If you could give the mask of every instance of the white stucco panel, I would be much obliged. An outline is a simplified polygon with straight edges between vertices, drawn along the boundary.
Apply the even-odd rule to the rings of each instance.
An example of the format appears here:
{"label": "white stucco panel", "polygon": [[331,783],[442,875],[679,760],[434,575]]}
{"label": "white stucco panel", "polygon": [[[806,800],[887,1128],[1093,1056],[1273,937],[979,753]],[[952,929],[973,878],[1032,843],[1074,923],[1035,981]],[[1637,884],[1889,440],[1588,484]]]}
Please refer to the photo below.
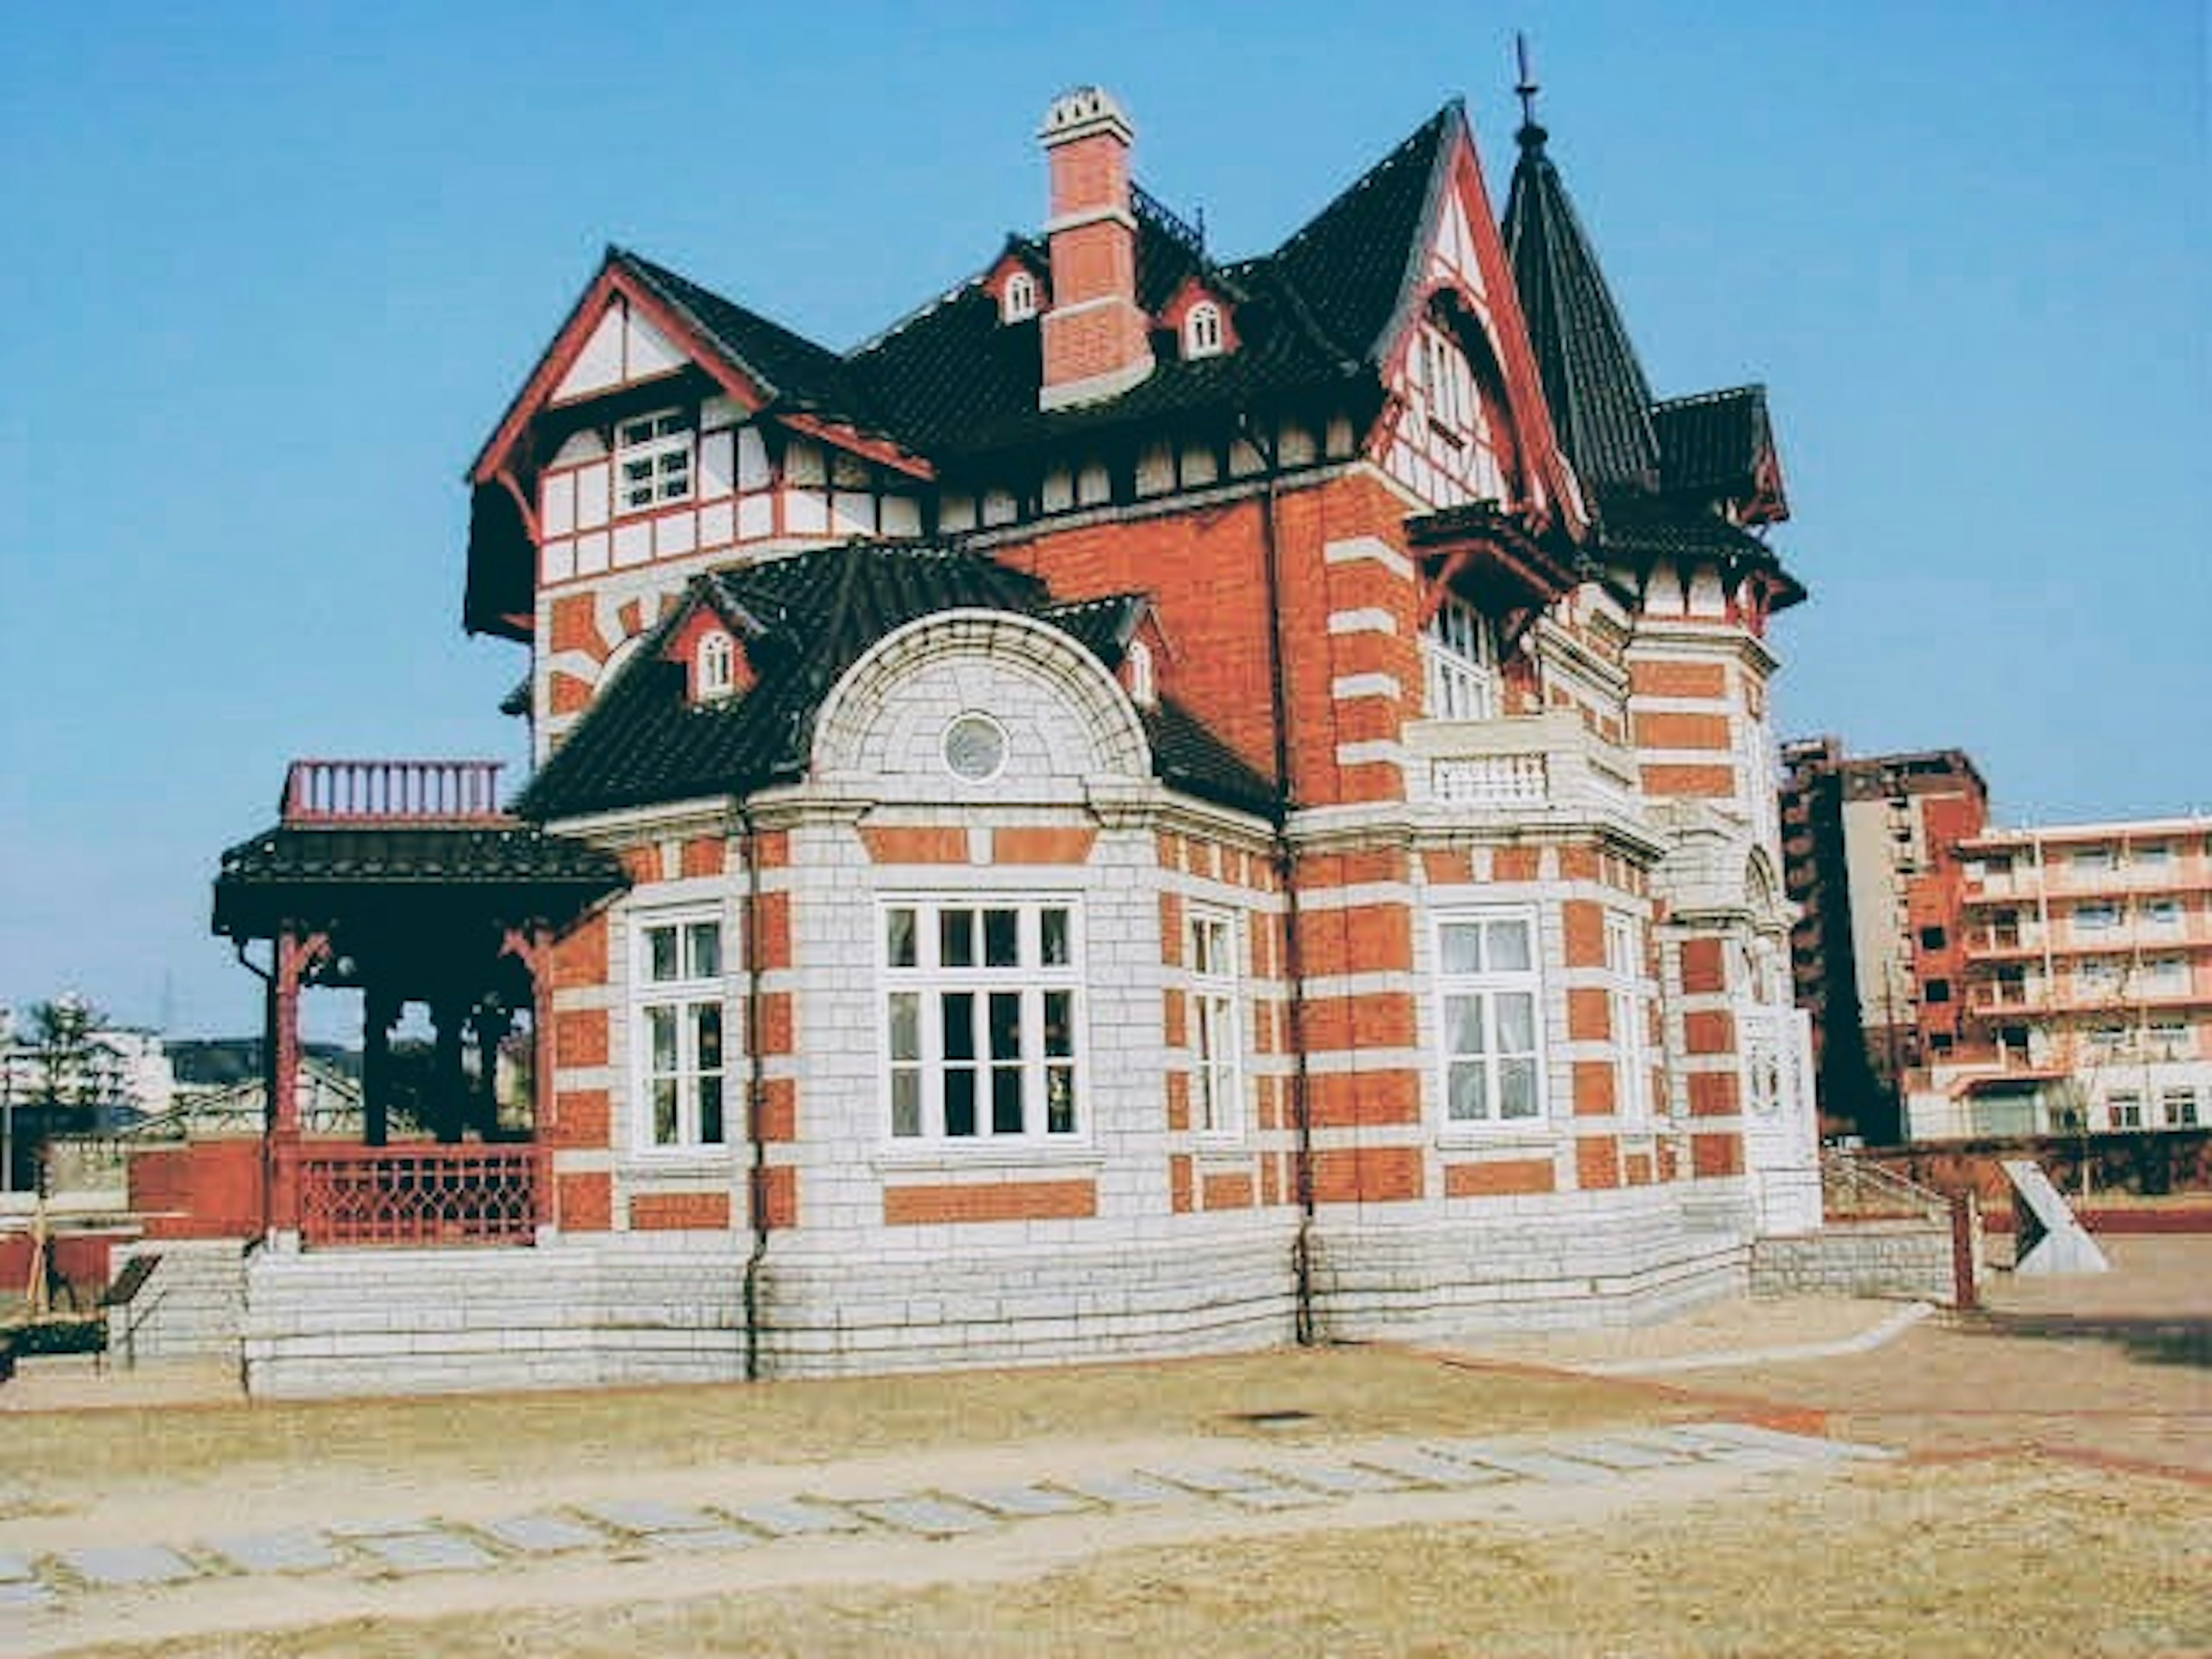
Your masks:
{"label": "white stucco panel", "polygon": [[[882,799],[1079,800],[1085,782],[1109,776],[1149,778],[1150,748],[1133,705],[1098,660],[1066,635],[1036,620],[994,611],[945,612],[895,630],[853,666],[825,701],[817,721],[813,760],[816,777],[858,783]],[[955,720],[970,713],[987,716],[1004,735],[1003,759],[989,777],[963,778],[947,766],[945,738]]]}

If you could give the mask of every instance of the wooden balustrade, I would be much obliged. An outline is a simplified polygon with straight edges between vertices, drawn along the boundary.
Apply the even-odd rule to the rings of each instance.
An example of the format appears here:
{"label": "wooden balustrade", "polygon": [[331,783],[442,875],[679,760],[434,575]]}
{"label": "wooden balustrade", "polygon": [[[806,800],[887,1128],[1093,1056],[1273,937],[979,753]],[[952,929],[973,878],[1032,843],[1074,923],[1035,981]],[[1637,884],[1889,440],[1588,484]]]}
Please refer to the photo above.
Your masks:
{"label": "wooden balustrade", "polygon": [[489,760],[353,760],[301,759],[289,767],[280,810],[283,823],[292,826],[409,823],[488,823],[506,822],[500,799],[501,763]]}

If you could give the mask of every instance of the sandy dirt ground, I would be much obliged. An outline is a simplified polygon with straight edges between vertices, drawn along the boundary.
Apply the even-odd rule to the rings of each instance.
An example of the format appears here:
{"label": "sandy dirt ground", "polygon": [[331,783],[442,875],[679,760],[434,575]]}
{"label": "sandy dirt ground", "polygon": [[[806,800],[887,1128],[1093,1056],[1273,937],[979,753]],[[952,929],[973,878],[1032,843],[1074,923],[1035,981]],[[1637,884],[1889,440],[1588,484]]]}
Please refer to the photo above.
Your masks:
{"label": "sandy dirt ground", "polygon": [[[1889,1304],[1735,1304],[1643,1334],[1412,1353],[1378,1348],[1168,1364],[768,1387],[275,1407],[222,1403],[27,1410],[0,1422],[0,1553],[410,1514],[453,1522],[626,1496],[720,1505],[802,1490],[831,1498],[1050,1479],[1184,1460],[1326,1453],[1383,1434],[1535,1436],[1771,1412],[1909,1455],[1767,1472],[1680,1468],[1609,1483],[1377,1494],[1285,1513],[1233,1514],[1218,1506],[1060,1516],[963,1538],[790,1539],[723,1553],[678,1555],[647,1547],[464,1574],[233,1578],[88,1598],[18,1627],[24,1650],[171,1659],[639,1655],[1386,1654],[2212,1654],[2212,1237],[2114,1241],[2115,1274],[2094,1280],[1999,1280],[1984,1315],[1929,1319],[1870,1350],[1791,1363],[1723,1365],[1644,1382],[1571,1375],[1578,1362],[1848,1342],[1896,1312]],[[1290,1431],[1256,1428],[1251,1413],[1303,1412]]]}

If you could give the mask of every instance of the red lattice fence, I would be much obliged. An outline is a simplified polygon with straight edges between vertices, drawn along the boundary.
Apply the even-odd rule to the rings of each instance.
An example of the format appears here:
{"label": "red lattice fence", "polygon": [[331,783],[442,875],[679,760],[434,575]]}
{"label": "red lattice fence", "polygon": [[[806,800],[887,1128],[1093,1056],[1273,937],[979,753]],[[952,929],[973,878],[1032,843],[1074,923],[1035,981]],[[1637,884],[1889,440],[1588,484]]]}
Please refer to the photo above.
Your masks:
{"label": "red lattice fence", "polygon": [[460,1244],[529,1244],[534,1241],[538,1216],[536,1154],[532,1146],[425,1146],[401,1148],[319,1148],[302,1158],[301,1167],[301,1225],[303,1242],[310,1246],[428,1246]]}

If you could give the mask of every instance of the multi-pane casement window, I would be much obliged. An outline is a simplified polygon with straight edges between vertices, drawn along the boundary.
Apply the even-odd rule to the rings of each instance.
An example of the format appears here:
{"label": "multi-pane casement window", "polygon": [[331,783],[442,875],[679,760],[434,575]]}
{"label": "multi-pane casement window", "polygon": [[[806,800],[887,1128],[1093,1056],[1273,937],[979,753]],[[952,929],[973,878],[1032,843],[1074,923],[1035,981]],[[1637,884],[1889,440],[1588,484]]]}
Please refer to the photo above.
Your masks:
{"label": "multi-pane casement window", "polygon": [[689,499],[693,490],[693,434],[691,417],[685,411],[671,410],[623,420],[616,428],[615,478],[617,511],[625,513],[646,510],[661,503]]}
{"label": "multi-pane casement window", "polygon": [[1641,989],[1643,956],[1640,928],[1634,918],[1608,911],[1605,918],[1605,947],[1611,1032],[1615,1058],[1615,1091],[1618,1115],[1639,1122],[1649,1116],[1650,1095],[1646,1027]]}
{"label": "multi-pane casement window", "polygon": [[1080,1132],[1079,913],[1068,900],[993,898],[899,898],[881,906],[882,969],[890,1135],[896,1140],[967,1142],[1071,1139]]}
{"label": "multi-pane casement window", "polygon": [[1425,671],[1427,714],[1430,718],[1449,720],[1488,720],[1495,717],[1498,705],[1498,657],[1495,629],[1491,620],[1462,599],[1448,595],[1424,629],[1421,643]]}
{"label": "multi-pane casement window", "polygon": [[1232,1135],[1242,1130],[1242,1025],[1238,983],[1238,933],[1234,915],[1225,911],[1193,909],[1187,923],[1190,981],[1191,1117],[1193,1128],[1202,1133]]}
{"label": "multi-pane casement window", "polygon": [[1528,912],[1502,910],[1448,914],[1437,924],[1443,1097],[1447,1126],[1455,1127],[1535,1121],[1544,1116],[1539,1012],[1541,991],[1534,915]]}
{"label": "multi-pane casement window", "polygon": [[710,913],[644,917],[636,928],[636,959],[633,986],[635,1082],[638,1103],[638,1142],[646,1149],[720,1148],[726,1143],[725,1024],[727,990],[723,977],[721,923]]}
{"label": "multi-pane casement window", "polygon": [[1474,374],[1465,352],[1445,333],[1431,324],[1421,330],[1422,376],[1427,398],[1427,413],[1434,427],[1462,443],[1480,434],[1481,408]]}

